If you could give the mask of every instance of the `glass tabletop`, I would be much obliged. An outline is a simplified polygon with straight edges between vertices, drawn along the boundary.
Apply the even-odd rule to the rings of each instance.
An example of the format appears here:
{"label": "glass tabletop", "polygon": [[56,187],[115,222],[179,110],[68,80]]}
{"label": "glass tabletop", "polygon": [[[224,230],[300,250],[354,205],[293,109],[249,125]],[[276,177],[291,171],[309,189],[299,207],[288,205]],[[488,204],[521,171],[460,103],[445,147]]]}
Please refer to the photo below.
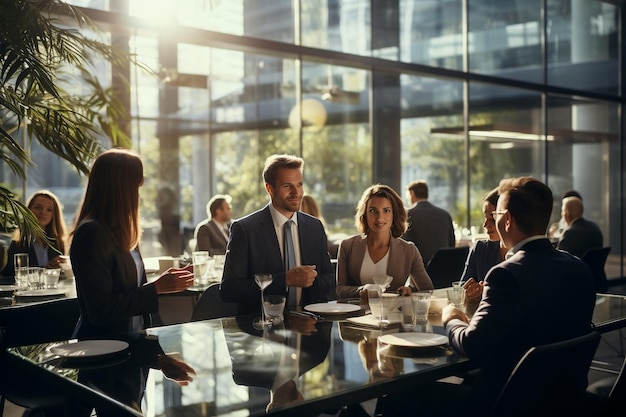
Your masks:
{"label": "glass tabletop", "polygon": [[[79,382],[78,388],[84,388],[87,394],[103,395],[120,406],[129,401],[128,391],[141,392],[145,387],[140,413],[130,407],[123,407],[129,415],[173,415],[200,416],[261,415],[269,411],[273,414],[337,412],[342,405],[377,397],[391,389],[393,384],[433,381],[465,369],[470,362],[455,354],[447,345],[415,349],[384,344],[379,341],[381,334],[401,332],[400,327],[391,325],[383,330],[354,325],[344,320],[318,321],[310,318],[290,316],[283,323],[261,331],[253,328],[251,317],[235,317],[174,325],[150,329],[144,334],[128,338],[129,351],[100,359],[91,357],[82,361],[75,358],[60,358],[51,351],[59,352],[59,342],[8,349],[10,356],[24,368],[54,375],[65,382]],[[195,369],[192,382],[182,386],[174,381],[179,373],[180,362]],[[175,359],[168,368],[161,365],[164,352]],[[442,327],[430,324],[422,330],[444,333]],[[98,392],[94,394],[92,387],[98,386]],[[148,378],[140,377],[143,371]]]}

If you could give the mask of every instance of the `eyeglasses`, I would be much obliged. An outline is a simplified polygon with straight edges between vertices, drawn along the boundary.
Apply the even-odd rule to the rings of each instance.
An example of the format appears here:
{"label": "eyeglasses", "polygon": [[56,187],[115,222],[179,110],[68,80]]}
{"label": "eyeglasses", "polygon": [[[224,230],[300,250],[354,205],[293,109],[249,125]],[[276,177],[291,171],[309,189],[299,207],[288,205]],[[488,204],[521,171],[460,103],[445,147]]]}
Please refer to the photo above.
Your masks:
{"label": "eyeglasses", "polygon": [[497,211],[492,211],[491,214],[495,222],[496,218],[497,220],[497,215],[501,214],[505,214],[508,210],[500,210],[502,211],[495,210]]}

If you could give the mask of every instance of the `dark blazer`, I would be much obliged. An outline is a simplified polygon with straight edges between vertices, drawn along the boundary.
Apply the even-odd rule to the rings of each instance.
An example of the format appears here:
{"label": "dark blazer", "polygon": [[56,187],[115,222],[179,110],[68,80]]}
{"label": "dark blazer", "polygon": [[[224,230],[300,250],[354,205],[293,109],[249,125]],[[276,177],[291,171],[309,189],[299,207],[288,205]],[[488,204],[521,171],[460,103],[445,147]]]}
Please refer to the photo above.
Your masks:
{"label": "dark blazer", "polygon": [[530,347],[564,340],[588,333],[591,328],[591,320],[595,302],[595,290],[592,276],[587,266],[579,259],[566,252],[555,249],[547,238],[528,242],[510,258],[491,269],[485,279],[482,299],[469,324],[456,320],[451,320],[446,327],[451,344],[457,352],[463,353],[482,368],[482,379],[474,385],[475,391],[471,398],[477,401],[473,406],[488,413],[496,397],[516,363]]}
{"label": "dark blazer", "polygon": [[403,237],[405,240],[413,242],[419,250],[426,266],[436,251],[441,248],[454,247],[455,243],[454,229],[452,219],[449,213],[427,201],[420,201],[413,207],[408,210],[408,228]]}
{"label": "dark blazer", "polygon": [[[232,223],[220,291],[222,299],[227,302],[238,302],[238,314],[260,313],[260,290],[254,280],[254,273],[272,273],[273,283],[265,289],[265,294],[286,294],[285,271],[283,261],[270,210],[268,206]],[[322,223],[317,219],[301,212],[297,212],[301,265],[315,265],[318,274],[312,286],[308,288],[302,288],[301,305],[327,301],[328,294],[335,290],[335,273],[330,261],[327,246],[327,238]]]}
{"label": "dark blazer", "polygon": [[603,236],[601,231],[597,224],[582,217],[573,221],[563,232],[557,244],[557,248],[568,252],[578,257],[582,257],[582,255],[590,249],[595,248],[603,247]]}
{"label": "dark blazer", "polygon": [[220,229],[220,227],[213,219],[209,220],[208,219],[198,224],[195,230],[194,236],[196,240],[196,250],[201,251],[209,251],[211,256],[215,254],[225,254],[228,241]]}
{"label": "dark blazer", "polygon": [[132,316],[144,316],[144,328],[150,325],[150,313],[158,310],[158,301],[156,289],[153,284],[147,284],[145,270],[141,277],[141,285],[138,285],[136,265],[130,252],[120,249],[117,245],[109,231],[96,221],[87,221],[80,224],[75,233],[70,250],[70,257],[75,277],[77,295],[80,307],[81,315],[74,333],[74,337],[87,338],[99,337],[111,334],[126,333],[132,330]]}
{"label": "dark blazer", "polygon": [[[433,284],[425,269],[420,253],[412,242],[407,242],[402,239],[392,237],[390,243],[390,250],[386,273],[394,278],[388,289],[395,290],[405,285],[407,278],[411,277],[411,287],[422,290],[433,290]],[[337,296],[341,299],[359,297],[357,290],[362,284],[360,277],[360,273],[367,248],[367,239],[360,234],[341,241],[338,258],[337,271]]]}
{"label": "dark blazer", "polygon": [[465,268],[461,277],[462,282],[472,278],[478,282],[483,281],[490,269],[494,266],[502,261],[500,254],[500,241],[478,240],[470,250],[465,264]]}
{"label": "dark blazer", "polygon": [[[4,277],[13,277],[15,273],[14,268],[14,255],[17,253],[23,253],[27,252],[29,255],[29,266],[34,267],[43,267],[46,265],[39,262],[34,248],[31,244],[25,247],[19,245],[16,241],[12,241],[7,252],[7,263],[1,274]],[[48,251],[48,259],[51,260],[56,257],[63,254],[58,249],[48,246],[47,253]]]}

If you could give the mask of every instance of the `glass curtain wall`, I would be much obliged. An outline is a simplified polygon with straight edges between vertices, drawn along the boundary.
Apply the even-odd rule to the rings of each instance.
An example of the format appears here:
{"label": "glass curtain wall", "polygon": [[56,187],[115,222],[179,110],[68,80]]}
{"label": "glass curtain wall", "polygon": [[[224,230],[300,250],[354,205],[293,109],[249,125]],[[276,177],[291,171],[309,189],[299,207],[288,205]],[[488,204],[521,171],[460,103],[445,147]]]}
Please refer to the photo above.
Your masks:
{"label": "glass curtain wall", "polygon": [[[622,205],[623,80],[619,68],[623,67],[621,21],[624,12],[616,2],[555,0],[446,0],[435,2],[400,0],[388,2],[357,0],[278,0],[273,2],[185,0],[155,3],[145,0],[74,1],[88,11],[98,9],[99,24],[113,33],[120,24],[129,24],[129,47],[154,73],[131,69],[130,90],[133,140],[146,165],[146,185],[141,189],[145,255],[178,255],[183,251],[195,225],[206,217],[205,204],[214,193],[233,195],[233,215],[238,218],[263,206],[268,200],[260,177],[264,159],[273,152],[295,153],[305,158],[305,189],[321,204],[330,234],[354,234],[353,209],[363,189],[375,182],[388,183],[404,196],[406,184],[415,179],[426,179],[432,187],[432,202],[449,210],[458,226],[459,239],[482,237],[481,198],[503,178],[529,174],[548,182],[557,201],[564,190],[574,188],[584,194],[585,216],[601,225],[615,265],[608,276],[621,276],[622,235],[624,228]],[[36,188],[64,187],[79,196],[83,185],[76,176],[47,176],[48,157],[32,151],[38,165],[28,173]],[[561,202],[555,201],[553,220],[558,221]],[[103,66],[102,80],[110,78],[109,67]],[[12,182],[3,167],[3,181]],[[127,13],[133,20],[119,19]]]}

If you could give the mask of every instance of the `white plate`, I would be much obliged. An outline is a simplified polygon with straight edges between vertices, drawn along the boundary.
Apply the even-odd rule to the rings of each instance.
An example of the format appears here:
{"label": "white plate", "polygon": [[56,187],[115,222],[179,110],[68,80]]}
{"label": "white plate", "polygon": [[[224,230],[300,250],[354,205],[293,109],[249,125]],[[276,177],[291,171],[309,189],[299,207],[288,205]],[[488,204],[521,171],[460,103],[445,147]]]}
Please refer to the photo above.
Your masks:
{"label": "white plate", "polygon": [[413,348],[418,347],[434,347],[444,345],[448,343],[448,337],[440,334],[428,333],[407,332],[405,333],[395,333],[382,335],[379,339],[380,342],[390,345],[404,347],[409,347]]}
{"label": "white plate", "polygon": [[42,297],[61,296],[65,296],[65,290],[61,289],[40,289],[36,290],[31,290],[17,291],[14,296],[21,297]]}
{"label": "white plate", "polygon": [[344,314],[361,310],[360,306],[358,305],[343,303],[317,303],[315,304],[311,304],[304,307],[305,310],[315,313],[324,314]]}
{"label": "white plate", "polygon": [[128,343],[116,340],[87,340],[79,342],[63,344],[51,347],[50,352],[64,358],[88,358],[112,354],[124,351],[129,347]]}
{"label": "white plate", "polygon": [[6,292],[18,290],[20,287],[16,285],[0,285],[0,292]]}

